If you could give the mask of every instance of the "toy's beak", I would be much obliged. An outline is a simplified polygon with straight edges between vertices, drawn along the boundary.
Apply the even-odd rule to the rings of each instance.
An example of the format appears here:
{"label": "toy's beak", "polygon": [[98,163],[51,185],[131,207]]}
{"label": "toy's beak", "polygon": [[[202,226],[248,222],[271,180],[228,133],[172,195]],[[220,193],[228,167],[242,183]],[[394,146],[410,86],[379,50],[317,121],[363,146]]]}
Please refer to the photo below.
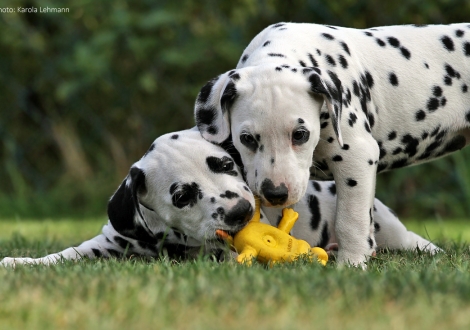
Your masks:
{"label": "toy's beak", "polygon": [[221,230],[220,229],[215,231],[216,235],[221,239],[225,241],[230,245],[233,245],[233,237],[226,232],[227,231]]}

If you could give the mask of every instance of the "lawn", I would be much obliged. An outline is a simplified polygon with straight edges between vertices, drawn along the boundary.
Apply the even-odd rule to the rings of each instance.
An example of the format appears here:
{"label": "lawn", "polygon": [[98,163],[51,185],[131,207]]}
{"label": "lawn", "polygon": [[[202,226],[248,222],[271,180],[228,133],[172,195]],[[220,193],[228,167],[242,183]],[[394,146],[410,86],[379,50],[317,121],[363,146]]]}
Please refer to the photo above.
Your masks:
{"label": "lawn", "polygon": [[[429,329],[468,329],[470,325],[470,248],[470,220],[467,225],[460,221],[446,221],[445,226],[435,220],[422,223],[410,222],[406,226],[423,235],[438,239],[436,243],[445,248],[446,252],[432,257],[425,254],[405,252],[380,254],[369,262],[368,271],[349,268],[338,268],[331,262],[325,267],[300,261],[291,265],[282,265],[269,269],[256,265],[250,268],[232,263],[219,264],[206,260],[179,263],[163,260],[151,262],[139,259],[69,262],[51,267],[27,266],[0,270],[0,329],[7,329],[233,329]],[[99,233],[103,221],[97,218],[84,221],[32,221],[18,220],[0,221],[0,256],[38,256],[57,251]]]}

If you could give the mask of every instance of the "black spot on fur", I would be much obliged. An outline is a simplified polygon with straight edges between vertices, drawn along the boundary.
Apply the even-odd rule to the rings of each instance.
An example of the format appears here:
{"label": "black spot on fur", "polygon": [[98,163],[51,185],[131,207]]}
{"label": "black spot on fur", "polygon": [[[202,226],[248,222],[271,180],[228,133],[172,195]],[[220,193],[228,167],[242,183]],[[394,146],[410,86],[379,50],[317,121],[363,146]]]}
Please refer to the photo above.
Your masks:
{"label": "black spot on fur", "polygon": [[341,65],[344,69],[347,69],[348,67],[348,63],[344,56],[343,55],[339,55],[339,61]]}
{"label": "black spot on fur", "polygon": [[391,169],[400,168],[408,165],[408,159],[406,158],[404,158],[393,162],[390,167]]}
{"label": "black spot on fur", "polygon": [[336,184],[334,183],[332,183],[329,188],[330,193],[334,196],[335,194],[336,196]]}
{"label": "black spot on fur", "polygon": [[130,242],[119,236],[114,236],[114,241],[123,249],[131,249],[133,248],[133,244]]}
{"label": "black spot on fur", "polygon": [[102,257],[102,254],[100,250],[93,248],[92,247],[92,251],[95,257],[99,258]]}
{"label": "black spot on fur", "polygon": [[328,143],[332,143],[334,140],[334,138],[333,137],[329,137],[327,140]]}
{"label": "black spot on fur", "polygon": [[470,123],[470,111],[467,112],[465,117],[466,121]]}
{"label": "black spot on fur", "polygon": [[420,111],[416,112],[416,119],[417,121],[421,121],[425,119],[426,115],[426,113],[422,110],[418,110]]}
{"label": "black spot on fur", "polygon": [[369,124],[372,129],[375,124],[375,118],[372,113],[369,113],[368,116]]}
{"label": "black spot on fur", "polygon": [[357,181],[353,179],[349,178],[350,179],[347,179],[346,183],[351,187],[353,187],[357,185]]}
{"label": "black spot on fur", "polygon": [[393,150],[392,155],[396,155],[402,152],[404,150],[400,147],[397,147],[397,148]]}
{"label": "black spot on fur", "polygon": [[327,33],[323,33],[320,35],[326,39],[330,40],[334,40],[334,37],[331,35]]}
{"label": "black spot on fur", "polygon": [[380,227],[379,223],[375,222],[374,225],[374,231],[375,233],[379,232],[381,228]]}
{"label": "black spot on fur", "polygon": [[470,44],[469,42],[465,42],[463,45],[463,49],[464,53],[466,56],[470,56]]}
{"label": "black spot on fur", "polygon": [[202,125],[200,124],[207,125],[211,125],[215,119],[217,114],[217,110],[213,107],[208,106],[210,107],[200,107],[196,113],[196,121],[198,126]]}
{"label": "black spot on fur", "polygon": [[197,102],[200,103],[206,103],[211,92],[214,84],[217,80],[217,78],[214,78],[206,83],[201,89],[199,94],[197,98]]}
{"label": "black spot on fur", "polygon": [[178,139],[179,135],[177,134],[175,134],[171,136],[171,139],[175,139],[174,140]]}
{"label": "black spot on fur", "polygon": [[227,111],[234,101],[237,95],[237,90],[234,82],[230,81],[227,85],[221,97],[220,102],[222,109],[223,112]]}
{"label": "black spot on fur", "polygon": [[370,238],[369,236],[368,241],[370,248],[373,248],[373,241],[371,237]]}
{"label": "black spot on fur", "polygon": [[461,30],[457,30],[456,29],[455,34],[457,37],[461,37],[463,36],[465,32]]}
{"label": "black spot on fur", "polygon": [[274,25],[273,24],[273,28],[281,27],[285,25],[284,23],[278,23]]}
{"label": "black spot on fur", "polygon": [[374,84],[374,80],[372,76],[369,71],[367,71],[365,73],[365,78],[366,76],[367,85],[370,87],[368,88],[372,88]]}
{"label": "black spot on fur", "polygon": [[391,72],[389,75],[389,82],[394,86],[398,86],[399,84],[398,79],[395,73]]}
{"label": "black spot on fur", "polygon": [[300,60],[299,63],[302,67],[306,67],[306,66],[305,62],[304,62]]}
{"label": "black spot on fur", "polygon": [[230,199],[237,198],[240,196],[237,193],[229,191],[228,189],[225,193],[226,194],[220,194],[220,197],[223,198]]}
{"label": "black spot on fur", "polygon": [[106,250],[111,258],[112,257],[118,258],[122,256],[123,255],[119,252],[113,249],[106,249]]}
{"label": "black spot on fur", "polygon": [[351,127],[353,127],[357,120],[357,118],[356,114],[351,112],[349,115],[349,120],[348,122]]}
{"label": "black spot on fur", "polygon": [[268,46],[271,42],[272,41],[267,41],[263,44],[263,48],[264,47]]}
{"label": "black spot on fur", "polygon": [[371,133],[371,130],[369,124],[368,125],[367,121],[365,121],[364,125],[367,132]]}
{"label": "black spot on fur", "polygon": [[338,155],[336,155],[331,159],[335,162],[338,162],[343,160],[342,156]]}
{"label": "black spot on fur", "polygon": [[441,39],[441,41],[443,44],[445,49],[447,49],[449,51],[454,51],[454,43],[451,38],[447,36],[443,36]]}
{"label": "black spot on fur", "polygon": [[268,53],[268,56],[275,57],[280,57],[285,58],[286,56],[282,54],[278,53]]}
{"label": "black spot on fur", "polygon": [[388,37],[387,39],[389,43],[392,47],[398,48],[400,45],[400,43],[398,39],[394,37]]}
{"label": "black spot on fur", "polygon": [[436,110],[439,106],[439,100],[436,98],[431,98],[428,100],[427,107],[428,111],[432,112]]}
{"label": "black spot on fur", "polygon": [[378,144],[380,152],[379,159],[382,159],[387,153],[385,149],[383,148],[382,143],[381,141],[378,141]]}
{"label": "black spot on fur", "polygon": [[406,48],[404,47],[400,47],[400,51],[403,56],[408,60],[410,59],[411,55],[410,51]]}
{"label": "black spot on fur", "polygon": [[344,42],[340,42],[340,44],[345,52],[349,55],[351,55],[348,45]]}
{"label": "black spot on fur", "polygon": [[240,79],[240,75],[237,73],[233,73],[235,74],[231,74],[230,77],[232,80],[236,81]]}
{"label": "black spot on fur", "polygon": [[345,150],[349,150],[349,148],[350,148],[348,144],[343,144],[343,145],[342,149]]}
{"label": "black spot on fur", "polygon": [[354,80],[353,83],[353,92],[355,96],[360,97],[360,92],[358,83]]}
{"label": "black spot on fur", "polygon": [[312,230],[317,230],[320,222],[321,222],[321,217],[319,201],[315,195],[309,195],[308,198],[308,203],[309,209],[312,215],[311,217],[310,224]]}
{"label": "black spot on fur", "polygon": [[332,56],[328,55],[325,56],[325,57],[328,64],[332,66],[336,66],[336,63]]}
{"label": "black spot on fur", "polygon": [[249,55],[246,54],[242,57],[241,62],[244,63],[245,63],[249,56]]}
{"label": "black spot on fur", "polygon": [[152,143],[148,150],[146,152],[143,157],[147,156],[147,154],[148,154],[152,151],[154,150],[155,146],[155,145],[156,144]]}
{"label": "black spot on fur", "polygon": [[312,184],[314,188],[317,192],[321,192],[322,188],[321,190],[321,185],[316,181],[312,181]]}
{"label": "black spot on fur", "polygon": [[318,63],[317,62],[314,58],[312,54],[311,55],[309,52],[308,57],[311,62],[313,67],[318,67]]}
{"label": "black spot on fur", "polygon": [[368,160],[368,164],[371,165],[373,165],[373,161],[372,160]]}
{"label": "black spot on fur", "polygon": [[389,133],[388,136],[388,140],[394,140],[397,136],[397,135],[396,131],[393,131]]}
{"label": "black spot on fur", "polygon": [[452,78],[449,76],[445,76],[444,79],[444,84],[448,86],[451,86],[452,84]]}
{"label": "black spot on fur", "polygon": [[378,38],[376,38],[376,41],[379,46],[384,47],[386,46],[386,43],[382,40]]}
{"label": "black spot on fur", "polygon": [[325,248],[328,243],[330,238],[329,235],[328,226],[328,222],[325,222],[323,227],[321,236],[321,240],[319,244],[319,247]]}
{"label": "black spot on fur", "polygon": [[462,89],[462,93],[467,93],[468,90],[468,86],[465,84],[463,84],[461,88]]}
{"label": "black spot on fur", "polygon": [[404,136],[403,135],[402,141],[406,146],[404,150],[404,152],[408,154],[409,157],[413,157],[417,152],[417,148],[419,144],[419,140],[415,138],[409,134],[408,134]]}
{"label": "black spot on fur", "polygon": [[445,67],[445,69],[447,73],[450,77],[456,77],[458,79],[460,78],[460,74],[456,71],[455,70],[453,67],[448,64],[446,64]]}
{"label": "black spot on fur", "polygon": [[440,97],[442,94],[442,88],[438,86],[434,86],[433,89],[433,95],[437,97]]}

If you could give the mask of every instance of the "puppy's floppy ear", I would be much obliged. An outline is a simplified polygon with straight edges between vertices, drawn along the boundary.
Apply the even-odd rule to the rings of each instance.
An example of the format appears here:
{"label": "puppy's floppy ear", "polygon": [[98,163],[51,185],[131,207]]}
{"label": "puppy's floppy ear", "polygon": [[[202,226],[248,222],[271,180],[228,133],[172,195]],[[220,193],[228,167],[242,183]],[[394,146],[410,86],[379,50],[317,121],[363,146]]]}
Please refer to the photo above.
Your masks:
{"label": "puppy's floppy ear", "polygon": [[219,144],[225,141],[230,135],[230,108],[237,96],[237,91],[234,82],[240,78],[234,69],[217,77],[208,82],[201,90],[196,100],[195,107],[195,116],[196,124],[202,135],[208,141]]}
{"label": "puppy's floppy ear", "polygon": [[133,237],[135,232],[136,226],[134,219],[136,212],[143,218],[140,208],[138,198],[138,194],[146,192],[145,177],[145,172],[134,164],[131,168],[129,174],[108,202],[108,217],[116,231],[129,237]]}
{"label": "puppy's floppy ear", "polygon": [[336,134],[339,144],[343,147],[343,143],[340,125],[342,109],[342,91],[341,82],[334,72],[328,71],[327,81],[323,78],[321,70],[317,68],[305,68],[303,72],[309,74],[308,79],[310,83],[310,91],[316,94],[322,95],[327,106],[330,116],[335,134]]}

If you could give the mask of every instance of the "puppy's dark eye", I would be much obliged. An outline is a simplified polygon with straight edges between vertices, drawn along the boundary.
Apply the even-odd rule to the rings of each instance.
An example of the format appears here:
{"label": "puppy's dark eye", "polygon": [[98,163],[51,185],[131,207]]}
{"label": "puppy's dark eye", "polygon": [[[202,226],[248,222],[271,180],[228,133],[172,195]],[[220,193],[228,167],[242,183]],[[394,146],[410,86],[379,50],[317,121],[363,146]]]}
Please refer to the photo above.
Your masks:
{"label": "puppy's dark eye", "polygon": [[234,168],[234,161],[229,157],[225,156],[221,158],[213,157],[211,156],[206,159],[207,164],[212,173],[216,173],[227,174],[235,176],[237,176],[237,172]]}
{"label": "puppy's dark eye", "polygon": [[198,183],[193,182],[189,184],[181,184],[175,183],[171,185],[170,190],[173,205],[178,208],[183,208],[186,206],[192,207],[197,203],[197,199],[202,197],[202,193],[199,188]]}
{"label": "puppy's dark eye", "polygon": [[240,135],[240,142],[249,149],[253,151],[255,153],[258,147],[258,144],[254,137],[251,134],[244,132]]}
{"label": "puppy's dark eye", "polygon": [[310,132],[305,128],[300,128],[296,130],[295,130],[292,135],[292,141],[293,145],[300,145],[306,143],[309,139]]}
{"label": "puppy's dark eye", "polygon": [[172,196],[172,200],[173,204],[174,205],[179,208],[182,208],[190,204],[192,199],[191,198],[191,194],[187,192],[177,192]]}

